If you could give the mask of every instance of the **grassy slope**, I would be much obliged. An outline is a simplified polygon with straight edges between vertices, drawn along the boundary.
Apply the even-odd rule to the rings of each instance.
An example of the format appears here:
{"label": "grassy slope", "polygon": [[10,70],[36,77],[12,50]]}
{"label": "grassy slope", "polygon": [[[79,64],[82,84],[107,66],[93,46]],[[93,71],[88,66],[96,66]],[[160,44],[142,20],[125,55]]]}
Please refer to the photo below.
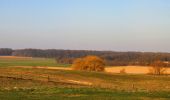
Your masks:
{"label": "grassy slope", "polygon": [[[170,76],[162,76],[140,75],[129,75],[113,74],[93,72],[75,71],[54,70],[40,69],[27,69],[17,68],[19,69],[11,68],[0,68],[0,76],[4,76],[21,77],[21,76],[26,79],[34,79],[32,80],[24,80],[4,78],[0,78],[0,96],[1,100],[18,100],[22,98],[25,100],[65,100],[63,99],[70,100],[87,100],[87,98],[90,100],[97,100],[95,99],[104,100],[111,100],[115,99],[120,100],[128,100],[147,99],[151,100],[154,98],[161,99],[165,100],[170,98]],[[90,82],[94,85],[90,86],[84,86],[76,84],[66,84],[68,80],[73,80]],[[56,84],[52,83],[47,81],[47,80],[48,75],[51,78],[49,79],[57,82]],[[62,82],[61,82],[57,80],[62,80]],[[61,83],[64,82],[66,83]]]}
{"label": "grassy slope", "polygon": [[57,64],[55,60],[53,59],[38,58],[16,58],[18,57],[14,58],[16,57],[12,58],[13,57],[10,58],[0,57],[0,67],[16,66],[61,66],[65,67],[66,66],[70,66],[66,64]]}
{"label": "grassy slope", "polygon": [[[90,100],[111,100],[115,99],[120,100],[132,100],[145,99],[149,100],[156,99],[161,99],[165,100],[170,98],[170,76],[162,76],[140,75],[115,74],[101,73],[95,72],[73,71],[56,70],[38,69],[35,68],[31,69],[6,67],[9,66],[70,66],[68,65],[61,65],[56,63],[54,59],[32,58],[6,58],[0,57],[0,100],[24,100],[39,100],[87,100],[87,98]],[[92,85],[86,85],[71,83],[69,83],[69,80],[81,81],[85,82],[92,83]],[[50,77],[50,81],[48,81],[48,77]],[[24,79],[18,79],[22,77]]]}

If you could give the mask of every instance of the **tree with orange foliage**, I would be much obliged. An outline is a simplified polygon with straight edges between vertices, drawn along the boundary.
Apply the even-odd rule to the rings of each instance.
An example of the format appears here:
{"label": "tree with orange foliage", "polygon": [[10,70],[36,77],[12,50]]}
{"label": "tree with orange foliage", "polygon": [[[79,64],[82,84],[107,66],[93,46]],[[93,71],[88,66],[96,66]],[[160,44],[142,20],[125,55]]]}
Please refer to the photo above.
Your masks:
{"label": "tree with orange foliage", "polygon": [[87,56],[83,58],[79,58],[74,61],[72,67],[74,67],[72,68],[76,70],[80,70],[95,71],[104,71],[104,67],[105,65],[104,60],[99,57],[95,56]]}

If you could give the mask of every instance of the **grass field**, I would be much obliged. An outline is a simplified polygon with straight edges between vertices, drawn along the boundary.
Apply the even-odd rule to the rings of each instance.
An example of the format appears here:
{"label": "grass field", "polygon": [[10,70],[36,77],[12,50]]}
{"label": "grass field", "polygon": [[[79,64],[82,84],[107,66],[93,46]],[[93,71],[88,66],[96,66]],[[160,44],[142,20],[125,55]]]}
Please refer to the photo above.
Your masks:
{"label": "grass field", "polygon": [[5,68],[0,68],[0,80],[1,78],[0,85],[0,96],[1,100],[20,100],[22,97],[25,100],[87,100],[85,99],[94,100],[98,99],[101,100],[115,100],[113,99],[122,100],[151,100],[155,99],[162,100],[168,100],[170,97],[170,76],[163,76],[141,75],[130,75],[114,74],[94,72],[76,71],[58,70],[38,69],[34,68],[30,69],[24,68],[16,68],[9,67]]}
{"label": "grass field", "polygon": [[87,88],[78,88],[80,89],[74,88],[49,88],[47,89],[41,89],[35,90],[37,89],[18,90],[4,91],[0,91],[0,96],[1,100],[88,100],[86,99],[91,100],[169,100],[169,96],[168,96],[170,92],[154,92],[150,93],[144,92],[132,92],[118,91],[114,91],[106,89]]}
{"label": "grass field", "polygon": [[8,56],[0,56],[0,67],[4,67],[15,66],[53,66],[53,67],[57,66],[66,67],[71,65],[68,64],[57,64],[55,60],[55,59],[40,58],[23,57]]}
{"label": "grass field", "polygon": [[[149,75],[121,74],[117,74],[101,72],[97,72],[77,71],[72,70],[46,69],[34,67],[26,68],[28,67],[6,67],[9,66],[60,66],[55,63],[55,60],[51,59],[36,58],[8,57],[0,57],[0,100],[88,100],[86,99],[93,100],[170,100],[170,75],[153,76],[155,75]],[[67,65],[60,65],[65,66]]]}

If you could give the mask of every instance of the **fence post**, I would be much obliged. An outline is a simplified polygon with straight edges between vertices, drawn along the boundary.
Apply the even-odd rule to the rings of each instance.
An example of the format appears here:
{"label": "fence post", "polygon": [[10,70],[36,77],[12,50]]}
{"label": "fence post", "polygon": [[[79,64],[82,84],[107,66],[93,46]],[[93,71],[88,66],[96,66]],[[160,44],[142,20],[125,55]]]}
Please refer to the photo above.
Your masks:
{"label": "fence post", "polygon": [[132,86],[133,90],[135,88],[133,83]]}
{"label": "fence post", "polygon": [[48,75],[47,79],[48,77],[48,83],[50,81],[50,77]]}

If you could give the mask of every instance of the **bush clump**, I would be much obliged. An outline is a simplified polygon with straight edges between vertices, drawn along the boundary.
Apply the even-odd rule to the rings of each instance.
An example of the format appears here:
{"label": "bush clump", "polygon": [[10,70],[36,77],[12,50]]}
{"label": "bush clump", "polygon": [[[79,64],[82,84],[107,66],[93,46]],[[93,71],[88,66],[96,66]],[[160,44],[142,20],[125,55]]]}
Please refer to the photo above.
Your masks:
{"label": "bush clump", "polygon": [[79,58],[74,61],[72,67],[74,68],[72,69],[79,70],[94,71],[104,71],[104,67],[105,65],[104,60],[99,57],[95,56],[87,56],[83,58]]}

